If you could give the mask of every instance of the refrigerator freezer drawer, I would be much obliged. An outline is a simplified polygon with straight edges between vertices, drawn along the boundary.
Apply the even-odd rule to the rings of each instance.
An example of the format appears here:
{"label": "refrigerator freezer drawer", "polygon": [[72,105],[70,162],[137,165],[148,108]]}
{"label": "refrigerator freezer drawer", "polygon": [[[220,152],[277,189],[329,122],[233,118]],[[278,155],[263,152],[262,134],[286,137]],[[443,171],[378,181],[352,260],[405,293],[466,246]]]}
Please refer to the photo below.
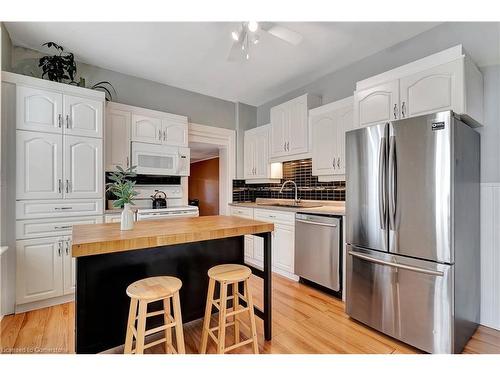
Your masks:
{"label": "refrigerator freezer drawer", "polygon": [[427,352],[434,353],[453,353],[453,266],[418,260],[359,248],[347,245],[347,287],[346,310],[348,315],[384,333]]}

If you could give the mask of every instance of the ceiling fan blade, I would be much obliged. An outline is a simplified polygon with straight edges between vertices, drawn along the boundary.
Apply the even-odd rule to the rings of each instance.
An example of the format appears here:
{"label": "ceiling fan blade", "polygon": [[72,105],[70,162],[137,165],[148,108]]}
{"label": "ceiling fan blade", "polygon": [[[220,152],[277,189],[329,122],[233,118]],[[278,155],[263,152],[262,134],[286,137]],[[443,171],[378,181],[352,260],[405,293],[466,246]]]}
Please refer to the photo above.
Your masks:
{"label": "ceiling fan blade", "polygon": [[243,52],[241,48],[242,44],[240,41],[234,41],[228,55],[227,60],[230,61],[239,61],[243,59]]}
{"label": "ceiling fan blade", "polygon": [[300,34],[285,27],[274,24],[271,24],[271,26],[263,30],[274,36],[287,42],[293,45],[299,45],[304,37]]}

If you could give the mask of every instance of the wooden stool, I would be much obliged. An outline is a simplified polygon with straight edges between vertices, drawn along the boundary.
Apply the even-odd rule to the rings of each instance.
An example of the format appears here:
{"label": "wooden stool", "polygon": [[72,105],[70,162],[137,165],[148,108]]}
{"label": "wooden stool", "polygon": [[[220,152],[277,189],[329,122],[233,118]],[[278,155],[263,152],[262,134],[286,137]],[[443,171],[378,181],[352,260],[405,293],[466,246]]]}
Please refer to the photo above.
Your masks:
{"label": "wooden stool", "polygon": [[[128,286],[126,293],[131,298],[124,352],[126,354],[142,354],[145,349],[156,345],[165,342],[165,352],[184,354],[185,350],[182,321],[179,293],[182,283],[178,278],[166,276],[160,276],[143,279],[135,282]],[[164,325],[146,331],[146,319],[153,316],[161,315],[162,313],[164,317]],[[165,331],[165,337],[145,345],[145,337],[163,330]],[[163,300],[163,310],[149,313],[147,311],[148,304],[159,300]],[[173,346],[171,329],[175,327],[177,350]],[[132,349],[133,340],[134,336],[136,341],[135,349]],[[171,299],[173,307],[173,317],[171,314]],[[137,307],[139,305],[139,311],[136,317]],[[134,324],[137,319],[137,330]]]}
{"label": "wooden stool", "polygon": [[[208,335],[212,338],[217,345],[217,353],[222,354],[244,345],[252,343],[254,353],[258,354],[258,345],[253,302],[251,294],[248,288],[248,281],[252,273],[249,267],[236,264],[225,264],[213,267],[208,271],[209,283],[200,350],[201,355],[206,353]],[[226,327],[235,326],[235,344],[225,348],[225,335]],[[212,309],[214,305],[219,311],[219,319],[218,326],[210,329],[210,324]],[[246,327],[251,334],[251,338],[244,341],[240,341],[240,324]],[[237,315],[248,311],[250,322],[250,327],[241,321]],[[220,298],[214,301],[215,282],[220,283]],[[240,282],[243,282],[244,294],[240,294],[238,288]],[[228,313],[227,300],[233,300],[232,308]],[[227,295],[229,285],[232,285],[232,297]],[[246,307],[240,305],[239,300],[241,299],[246,302]],[[232,322],[226,323],[227,318],[232,316],[234,317]],[[218,331],[218,337],[215,336],[214,331]]]}

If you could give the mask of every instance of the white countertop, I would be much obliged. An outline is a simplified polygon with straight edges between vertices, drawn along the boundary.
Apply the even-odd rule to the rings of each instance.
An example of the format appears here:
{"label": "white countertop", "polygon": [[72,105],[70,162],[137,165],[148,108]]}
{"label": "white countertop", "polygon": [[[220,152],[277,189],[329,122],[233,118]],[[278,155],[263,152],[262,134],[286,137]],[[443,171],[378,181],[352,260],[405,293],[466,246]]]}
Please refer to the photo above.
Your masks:
{"label": "white countertop", "polygon": [[[321,206],[307,208],[297,207],[293,207],[273,206],[272,203],[293,203],[293,200],[281,199],[265,199],[257,198],[257,202],[238,202],[230,203],[231,206],[264,209],[281,211],[309,213],[336,215],[345,216],[345,202],[341,201],[321,201],[301,200],[302,203],[313,204],[318,204]],[[266,205],[267,202],[270,205]]]}

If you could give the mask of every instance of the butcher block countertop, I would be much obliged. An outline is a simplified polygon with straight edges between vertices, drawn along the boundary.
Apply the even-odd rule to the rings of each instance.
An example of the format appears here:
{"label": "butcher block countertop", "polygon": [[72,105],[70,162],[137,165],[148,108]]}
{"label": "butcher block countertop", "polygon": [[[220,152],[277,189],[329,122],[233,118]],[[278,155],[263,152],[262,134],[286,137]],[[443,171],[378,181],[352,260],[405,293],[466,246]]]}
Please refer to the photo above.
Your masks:
{"label": "butcher block countertop", "polygon": [[274,225],[270,223],[231,216],[205,216],[201,217],[181,218],[163,220],[152,220],[135,222],[132,230],[120,231],[120,223],[77,225],[73,227],[72,257],[78,257],[128,251],[193,242],[270,232],[274,230]]}

